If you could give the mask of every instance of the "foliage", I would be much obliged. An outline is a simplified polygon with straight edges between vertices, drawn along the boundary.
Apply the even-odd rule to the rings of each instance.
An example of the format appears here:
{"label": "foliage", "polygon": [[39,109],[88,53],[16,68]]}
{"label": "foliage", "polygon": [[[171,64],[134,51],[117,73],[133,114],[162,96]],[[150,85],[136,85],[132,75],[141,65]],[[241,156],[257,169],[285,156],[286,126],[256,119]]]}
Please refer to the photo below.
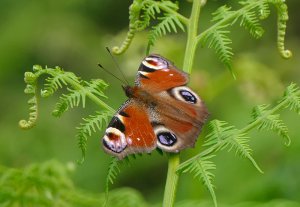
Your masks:
{"label": "foliage", "polygon": [[[56,206],[63,207],[76,206],[80,207],[89,206],[103,206],[105,199],[105,195],[103,194],[98,195],[93,193],[89,193],[74,187],[74,183],[70,179],[70,174],[75,170],[75,166],[73,163],[63,164],[54,160],[39,164],[38,164],[32,164],[23,169],[8,168],[0,167],[0,181],[1,185],[0,192],[0,205],[4,207],[21,206],[30,206],[51,207]],[[146,206],[145,202],[140,194],[134,190],[129,188],[122,188],[111,191],[107,205],[119,207],[128,206]]]}
{"label": "foliage", "polygon": [[[286,27],[286,22],[288,18],[287,6],[283,0],[264,0],[260,1],[254,0],[246,0],[244,1],[240,1],[241,8],[235,11],[226,5],[222,6],[212,13],[212,22],[215,23],[199,34],[195,34],[196,41],[194,47],[198,44],[214,49],[221,62],[231,71],[232,69],[232,58],[233,54],[231,45],[232,41],[228,34],[230,33],[229,27],[239,22],[239,25],[249,31],[250,35],[257,39],[263,36],[264,31],[259,21],[266,19],[270,13],[270,5],[274,5],[277,9],[278,21],[277,19],[278,31],[277,41],[278,49],[282,57],[286,58],[290,58],[292,55],[290,51],[284,49],[284,39]],[[165,35],[169,32],[177,32],[176,26],[183,31],[191,32],[189,27],[195,23],[191,16],[189,19],[178,13],[178,5],[169,0],[165,1],[145,0],[134,0],[129,11],[129,30],[126,38],[121,47],[114,47],[113,52],[116,54],[121,54],[127,50],[136,32],[138,32],[150,27],[148,42],[147,53],[149,53],[151,45],[153,46],[158,37]],[[201,8],[205,5],[206,1],[201,0]],[[155,25],[151,27],[151,19],[155,21]],[[186,69],[189,73],[191,70]]]}
{"label": "foliage", "polygon": [[[37,65],[33,67],[33,72],[26,72],[24,80],[26,84],[25,93],[33,96],[28,102],[30,106],[29,120],[21,120],[18,125],[23,129],[28,129],[33,127],[36,123],[38,115],[38,103],[39,97],[46,98],[54,94],[56,91],[64,86],[70,85],[73,88],[67,88],[68,94],[62,94],[52,113],[52,116],[59,117],[70,108],[77,107],[81,102],[84,109],[86,97],[90,98],[94,102],[104,109],[100,112],[96,112],[96,115],[91,115],[87,118],[83,119],[84,123],[81,123],[79,127],[77,127],[78,131],[77,135],[79,146],[82,152],[82,158],[80,162],[83,162],[85,157],[86,145],[88,136],[91,136],[92,132],[96,132],[96,130],[101,130],[102,126],[107,123],[108,117],[110,117],[114,111],[111,107],[101,100],[100,98],[106,98],[103,91],[108,86],[102,79],[93,79],[90,81],[83,81],[72,72],[66,72],[59,67],[53,68],[43,68]],[[45,80],[44,88],[38,96],[38,81],[42,75],[49,75]]]}
{"label": "foliage", "polygon": [[206,140],[203,146],[205,150],[184,162],[179,165],[178,173],[190,173],[202,181],[204,185],[208,188],[212,196],[214,202],[216,207],[216,198],[212,182],[213,176],[211,170],[215,169],[215,164],[210,159],[215,156],[217,151],[226,149],[230,151],[234,150],[236,155],[247,158],[259,172],[263,173],[252,156],[252,150],[249,145],[249,132],[256,128],[260,130],[273,130],[280,136],[285,139],[285,144],[290,145],[290,139],[288,135],[287,128],[279,117],[278,112],[286,108],[297,111],[300,109],[299,106],[300,90],[293,82],[286,90],[281,100],[272,108],[270,110],[268,105],[261,105],[254,108],[252,115],[253,120],[242,129],[237,129],[233,126],[228,125],[225,121],[214,120],[209,123],[209,132],[205,139]]}
{"label": "foliage", "polygon": [[[191,14],[189,18],[180,14],[178,4],[168,0],[157,1],[153,0],[134,0],[129,9],[129,29],[126,37],[121,46],[113,48],[114,54],[122,54],[128,49],[136,33],[150,28],[146,52],[148,54],[158,38],[172,32],[176,33],[180,30],[187,33],[187,42],[183,68],[185,72],[191,73],[193,62],[197,47],[201,45],[213,49],[221,62],[232,72],[232,58],[234,54],[232,46],[233,40],[230,36],[230,27],[237,24],[245,29],[256,39],[262,37],[264,30],[260,22],[269,16],[271,4],[277,8],[277,47],[282,57],[289,58],[293,55],[284,46],[284,41],[286,25],[288,18],[287,6],[283,0],[245,0],[239,2],[240,8],[234,10],[225,4],[212,13],[212,25],[198,34],[198,26],[200,11],[206,4],[206,0],[193,1]],[[171,186],[170,191],[165,191],[164,202],[173,206],[178,178],[182,173],[189,173],[202,182],[210,192],[215,207],[217,202],[213,181],[214,175],[212,171],[217,168],[212,159],[221,150],[233,151],[237,155],[248,159],[258,171],[262,172],[252,155],[252,150],[249,144],[250,137],[249,132],[254,129],[265,130],[272,130],[284,139],[287,146],[291,143],[287,127],[280,118],[279,112],[286,108],[300,114],[300,90],[295,84],[291,84],[286,90],[283,97],[272,107],[268,105],[260,105],[254,108],[252,114],[252,121],[240,129],[224,121],[214,120],[209,123],[209,130],[202,152],[179,164],[179,155],[169,162],[169,169],[166,187]],[[80,124],[77,135],[79,146],[82,151],[82,162],[84,159],[88,137],[94,132],[102,128],[114,111],[107,103],[102,100],[105,96],[104,91],[107,85],[102,79],[83,81],[73,73],[64,71],[58,67],[53,69],[34,66],[32,72],[25,72],[25,79],[26,86],[25,93],[33,96],[28,102],[30,109],[29,119],[20,121],[19,125],[24,129],[29,129],[37,123],[39,98],[37,82],[43,74],[50,76],[45,81],[44,88],[39,96],[46,97],[53,95],[57,90],[66,86],[68,93],[61,96],[53,112],[54,116],[59,117],[67,110],[81,104],[84,108],[87,97],[103,109],[99,112],[84,119],[84,123]],[[106,200],[108,196],[108,186],[113,183],[120,171],[120,163],[117,159],[113,159],[109,166],[106,184]],[[121,192],[115,198],[114,207],[119,203],[124,206],[124,201],[133,202],[130,206],[144,203],[140,197],[130,198],[130,196],[123,198]],[[40,201],[46,205],[47,201]]]}

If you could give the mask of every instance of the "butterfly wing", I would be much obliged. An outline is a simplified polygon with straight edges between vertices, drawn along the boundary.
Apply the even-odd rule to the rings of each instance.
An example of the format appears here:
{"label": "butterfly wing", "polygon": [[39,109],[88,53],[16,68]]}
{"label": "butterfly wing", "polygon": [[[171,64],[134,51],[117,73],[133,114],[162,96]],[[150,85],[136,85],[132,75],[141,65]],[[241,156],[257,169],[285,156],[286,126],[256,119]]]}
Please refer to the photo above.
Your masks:
{"label": "butterfly wing", "polygon": [[144,106],[144,104],[137,101],[133,99],[129,99],[123,104],[117,112],[112,119],[105,132],[105,134],[102,140],[104,149],[107,153],[111,154],[121,159],[122,159],[129,154],[132,154],[145,152],[149,153],[156,148],[156,138],[154,133],[153,128],[149,120],[148,111],[149,109]]}
{"label": "butterfly wing", "polygon": [[141,97],[148,103],[154,103],[155,107],[150,108],[150,121],[154,129],[155,136],[157,140],[157,146],[165,151],[172,152],[178,152],[184,148],[194,146],[195,142],[200,134],[203,125],[208,116],[208,112],[203,102],[197,94],[185,85],[189,82],[189,75],[179,70],[169,61],[158,55],[150,55],[143,60],[139,68],[136,80],[136,85],[142,93],[136,96]]}

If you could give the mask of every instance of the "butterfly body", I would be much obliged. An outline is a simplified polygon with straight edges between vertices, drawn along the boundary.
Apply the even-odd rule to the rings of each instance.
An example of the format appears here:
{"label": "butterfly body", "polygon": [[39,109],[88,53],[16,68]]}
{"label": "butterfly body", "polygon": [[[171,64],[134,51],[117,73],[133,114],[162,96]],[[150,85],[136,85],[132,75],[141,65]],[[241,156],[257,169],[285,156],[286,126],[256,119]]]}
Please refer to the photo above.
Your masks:
{"label": "butterfly body", "polygon": [[134,86],[123,86],[126,95],[129,99],[120,107],[110,122],[102,140],[105,151],[121,159],[130,154],[147,152],[145,153],[149,153],[157,147],[167,152],[172,152],[176,153],[185,148],[194,146],[195,142],[208,115],[207,110],[199,96],[189,88],[186,85],[189,79],[187,74],[179,70],[169,61],[158,55],[148,55],[142,62],[139,68],[137,77]]}

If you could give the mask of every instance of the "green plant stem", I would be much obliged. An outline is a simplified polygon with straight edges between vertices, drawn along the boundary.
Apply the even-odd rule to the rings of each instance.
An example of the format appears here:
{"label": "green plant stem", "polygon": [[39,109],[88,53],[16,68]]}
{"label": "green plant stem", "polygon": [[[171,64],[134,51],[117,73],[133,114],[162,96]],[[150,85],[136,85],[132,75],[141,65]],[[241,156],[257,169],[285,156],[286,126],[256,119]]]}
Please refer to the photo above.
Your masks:
{"label": "green plant stem", "polygon": [[227,16],[223,19],[219,21],[213,25],[211,26],[206,30],[202,32],[196,38],[196,44],[198,44],[202,38],[206,36],[206,35],[212,31],[217,29],[218,27],[230,24],[232,25],[236,20],[236,18],[240,16],[240,14],[242,14],[246,11],[250,10],[256,7],[259,3],[259,0],[258,2],[245,6],[240,9],[236,11],[231,11],[231,14]]}
{"label": "green plant stem", "polygon": [[159,7],[163,10],[170,14],[175,14],[179,20],[183,23],[187,25],[189,21],[187,18],[175,11],[167,7],[163,4],[159,4]]}
{"label": "green plant stem", "polygon": [[[104,108],[113,113],[115,113],[115,110],[108,105],[100,99],[95,95],[89,91],[87,90],[86,89],[86,93],[89,98],[95,103],[101,107]],[[80,84],[70,78],[65,78],[65,81],[69,83],[74,89],[84,90],[84,87]],[[55,76],[51,70],[52,69],[47,69],[43,71],[44,73],[49,74],[53,76]]]}
{"label": "green plant stem", "polygon": [[176,195],[178,180],[178,176],[176,172],[177,169],[180,163],[180,158],[179,154],[168,153],[168,169],[167,178],[164,195],[163,206],[164,207],[170,207],[174,206],[175,199]]}
{"label": "green plant stem", "polygon": [[187,25],[187,32],[188,34],[187,39],[187,43],[185,53],[183,66],[183,70],[188,73],[191,73],[192,68],[194,59],[194,57],[197,45],[197,39],[198,29],[199,17],[202,4],[204,4],[204,0],[194,0],[193,3],[191,14],[189,21]]}
{"label": "green plant stem", "polygon": [[[198,26],[199,18],[201,7],[205,2],[205,0],[194,0],[192,7],[191,15],[188,22],[186,23],[187,27],[188,36],[187,37],[187,44],[184,58],[183,69],[186,73],[191,73],[192,68],[196,49]],[[170,207],[174,206],[175,199],[176,195],[178,180],[178,176],[176,172],[180,163],[180,159],[179,154],[171,154],[170,152],[168,159],[168,169],[167,178],[164,195],[163,207]]]}

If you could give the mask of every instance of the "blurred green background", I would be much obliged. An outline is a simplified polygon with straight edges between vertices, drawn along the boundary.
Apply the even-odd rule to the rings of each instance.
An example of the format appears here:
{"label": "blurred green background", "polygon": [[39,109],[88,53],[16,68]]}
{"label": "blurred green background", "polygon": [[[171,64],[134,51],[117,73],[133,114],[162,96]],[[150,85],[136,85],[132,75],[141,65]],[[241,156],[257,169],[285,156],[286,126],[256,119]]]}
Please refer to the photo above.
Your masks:
{"label": "blurred green background", "polygon": [[[111,106],[117,109],[126,98],[118,81],[97,67],[98,62],[118,74],[112,60],[105,50],[105,46],[112,47],[121,43],[127,31],[129,0],[32,0],[22,1],[0,0],[0,89],[1,95],[0,136],[1,140],[0,151],[0,164],[10,167],[23,167],[34,162],[43,162],[52,158],[64,163],[77,160],[80,156],[80,151],[77,146],[76,128],[83,118],[99,109],[90,101],[85,109],[73,109],[66,113],[59,119],[52,117],[51,112],[58,97],[52,97],[41,100],[39,118],[37,126],[29,131],[23,131],[18,128],[18,121],[28,117],[27,97],[23,92],[24,88],[23,75],[25,71],[30,71],[34,64],[51,67],[58,66],[75,73],[84,79],[101,78],[110,84],[107,92]],[[289,60],[281,59],[276,48],[276,17],[274,7],[270,17],[263,23],[266,33],[260,40],[254,40],[246,31],[235,25],[231,34],[234,50],[234,69],[237,75],[237,81],[233,80],[229,73],[218,60],[213,51],[203,48],[198,50],[191,79],[191,87],[204,98],[211,114],[210,120],[215,118],[226,121],[238,127],[244,127],[251,119],[250,113],[253,106],[264,103],[274,103],[282,94],[286,86],[291,82],[300,83],[300,51],[299,0],[287,0],[290,18],[287,29],[286,48],[292,50],[294,57]],[[254,156],[265,173],[261,174],[252,167],[249,161],[236,157],[233,153],[221,152],[214,160],[217,165],[215,183],[219,203],[234,204],[247,201],[264,202],[275,200],[288,200],[300,203],[300,117],[290,111],[284,111],[281,116],[289,128],[292,144],[289,148],[285,147],[281,138],[271,132],[251,132],[251,145],[254,151]],[[167,168],[167,159],[155,152],[150,156],[145,155],[132,162],[130,167],[124,167],[113,188],[128,186],[136,189],[141,192],[148,202],[157,203],[162,200]],[[103,192],[106,174],[110,157],[104,153],[100,145],[101,133],[96,133],[89,139],[86,160],[83,165],[78,166],[72,178],[78,188],[97,193]],[[116,59],[132,84],[138,66],[145,53],[148,33],[138,33],[128,51]],[[181,34],[160,38],[152,52],[158,53],[173,61],[180,68],[182,64],[185,47],[185,34]],[[177,201],[189,199],[210,200],[210,196],[200,182],[195,182],[191,176],[182,175],[180,179],[177,197]],[[209,1],[202,13],[200,30],[210,25],[211,12],[226,1]],[[195,154],[200,150],[201,141],[199,141],[196,148],[184,151],[181,156],[183,160]],[[180,1],[182,14],[189,14],[190,2]],[[235,0],[226,2],[235,5]]]}

